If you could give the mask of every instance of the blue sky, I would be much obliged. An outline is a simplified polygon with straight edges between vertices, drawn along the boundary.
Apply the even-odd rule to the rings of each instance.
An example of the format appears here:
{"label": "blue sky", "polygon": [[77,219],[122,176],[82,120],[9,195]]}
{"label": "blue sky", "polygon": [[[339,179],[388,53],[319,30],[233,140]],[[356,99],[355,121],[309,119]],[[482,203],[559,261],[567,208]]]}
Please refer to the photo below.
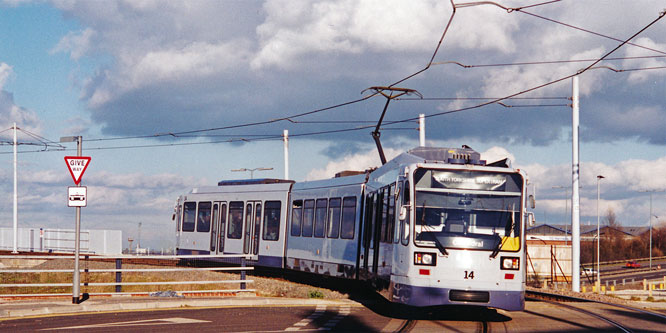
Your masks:
{"label": "blue sky", "polygon": [[[174,228],[169,218],[175,198],[195,186],[215,184],[218,180],[250,177],[231,169],[269,167],[275,170],[258,173],[254,177],[283,177],[282,143],[276,140],[155,147],[144,147],[163,144],[204,143],[232,138],[254,139],[258,135],[280,135],[284,129],[290,130],[290,176],[297,180],[326,178],[343,169],[362,169],[379,163],[369,129],[317,135],[304,134],[350,128],[378,119],[385,101],[378,97],[315,114],[269,124],[167,137],[157,134],[178,133],[279,119],[359,99],[367,87],[388,85],[422,69],[428,63],[452,13],[450,1],[422,1],[206,1],[0,1],[0,156],[3,200],[0,206],[0,226],[12,227],[12,146],[7,143],[13,121],[23,130],[57,142],[60,136],[83,135],[84,154],[93,158],[82,182],[89,187],[89,205],[83,211],[83,227],[121,229],[126,237],[136,237],[138,223],[142,222],[142,244],[156,248],[172,246]],[[432,115],[478,104],[473,98],[500,98],[570,75],[591,63],[570,61],[600,58],[620,43],[601,35],[623,40],[657,19],[666,8],[657,2],[620,0],[573,1],[567,0],[510,12],[492,5],[458,8],[431,68],[398,85],[420,91],[426,100],[395,100],[390,105],[386,120],[410,119],[421,114]],[[624,225],[647,225],[649,200],[643,190],[666,190],[666,107],[666,43],[663,18],[610,56],[599,68],[581,74],[581,223],[596,222],[596,175],[603,173],[601,211],[611,208]],[[504,101],[511,109],[496,104],[463,112],[427,118],[426,131],[429,146],[471,145],[489,159],[511,157],[515,167],[526,170],[537,190],[536,220],[549,223],[564,223],[564,191],[553,187],[571,185],[571,111],[565,98],[572,96],[570,79],[523,95],[531,99]],[[76,151],[40,151],[40,146],[20,145],[19,150],[19,226],[73,228],[74,210],[66,207],[66,187],[72,184],[62,157]],[[389,154],[396,154],[419,144],[415,122],[386,126],[381,138]],[[665,193],[654,192],[653,215],[666,216]],[[459,67],[453,61],[467,65],[509,64],[557,61],[549,64]],[[499,1],[505,7],[527,6],[537,1]],[[22,135],[22,143],[36,142]],[[616,73],[607,68],[632,70]],[[156,136],[151,138],[127,139],[136,136]]]}

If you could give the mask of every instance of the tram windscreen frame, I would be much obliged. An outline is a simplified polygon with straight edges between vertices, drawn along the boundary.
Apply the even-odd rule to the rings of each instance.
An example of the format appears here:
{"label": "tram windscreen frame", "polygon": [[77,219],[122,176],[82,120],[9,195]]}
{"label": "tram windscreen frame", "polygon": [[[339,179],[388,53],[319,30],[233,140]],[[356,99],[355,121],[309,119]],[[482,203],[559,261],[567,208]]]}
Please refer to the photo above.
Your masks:
{"label": "tram windscreen frame", "polygon": [[[509,239],[519,239],[522,227],[522,200],[523,178],[519,173],[510,173],[468,170],[442,170],[419,168],[414,174],[415,193],[413,202],[415,215],[414,228],[414,245],[425,247],[436,247],[445,253],[447,249],[461,249],[493,251],[492,257],[501,249],[505,250],[504,243]],[[520,251],[519,241],[516,246],[509,247],[509,251]]]}

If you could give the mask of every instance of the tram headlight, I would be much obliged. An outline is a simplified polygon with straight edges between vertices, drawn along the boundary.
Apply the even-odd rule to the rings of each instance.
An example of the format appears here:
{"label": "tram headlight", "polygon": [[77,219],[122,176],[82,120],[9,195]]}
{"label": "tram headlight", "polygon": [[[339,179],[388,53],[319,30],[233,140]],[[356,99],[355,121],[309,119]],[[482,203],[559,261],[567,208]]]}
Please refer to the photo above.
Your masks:
{"label": "tram headlight", "polygon": [[414,254],[414,264],[416,265],[435,266],[436,264],[436,255],[432,253],[428,253],[416,252]]}
{"label": "tram headlight", "polygon": [[516,257],[501,257],[501,269],[504,270],[519,270],[520,266],[520,258]]}

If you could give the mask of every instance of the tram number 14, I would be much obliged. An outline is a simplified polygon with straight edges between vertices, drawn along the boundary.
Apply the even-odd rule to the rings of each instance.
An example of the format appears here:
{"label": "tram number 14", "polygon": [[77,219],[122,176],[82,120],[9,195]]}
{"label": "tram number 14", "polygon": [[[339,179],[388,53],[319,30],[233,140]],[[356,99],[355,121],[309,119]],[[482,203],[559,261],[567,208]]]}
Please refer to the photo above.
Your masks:
{"label": "tram number 14", "polygon": [[464,271],[465,274],[464,279],[474,279],[474,271]]}

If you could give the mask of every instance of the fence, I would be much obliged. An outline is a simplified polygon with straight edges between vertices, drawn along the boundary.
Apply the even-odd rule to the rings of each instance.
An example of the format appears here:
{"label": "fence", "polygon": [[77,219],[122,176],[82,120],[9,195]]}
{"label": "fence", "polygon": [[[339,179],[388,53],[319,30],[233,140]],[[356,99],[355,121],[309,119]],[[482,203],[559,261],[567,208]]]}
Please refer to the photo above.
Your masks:
{"label": "fence", "polygon": [[[81,290],[88,295],[149,294],[160,290],[155,290],[156,286],[177,287],[189,290],[176,290],[172,292],[183,294],[256,292],[254,289],[247,289],[247,284],[255,281],[246,278],[246,272],[255,269],[247,266],[248,255],[190,255],[168,256],[135,256],[131,255],[103,256],[80,255]],[[62,292],[67,290],[71,291],[73,286],[72,278],[74,255],[2,255],[0,259],[0,297],[35,296],[59,296],[72,295]],[[207,289],[207,287],[238,284],[238,289]],[[220,263],[234,263],[237,265],[221,267]],[[140,267],[122,268],[128,266],[142,266]],[[241,278],[232,278],[239,274]],[[24,292],[32,289],[36,292]],[[157,268],[154,266],[170,266]]]}
{"label": "fence", "polygon": [[[18,228],[17,233],[17,250],[31,252],[68,252],[73,253],[75,249],[75,230],[69,229],[29,228]],[[80,235],[80,252],[85,253],[104,255],[120,255],[122,251],[122,232],[119,230],[92,230],[81,230]],[[0,250],[13,250],[13,238],[14,230],[11,228],[0,228]]]}

